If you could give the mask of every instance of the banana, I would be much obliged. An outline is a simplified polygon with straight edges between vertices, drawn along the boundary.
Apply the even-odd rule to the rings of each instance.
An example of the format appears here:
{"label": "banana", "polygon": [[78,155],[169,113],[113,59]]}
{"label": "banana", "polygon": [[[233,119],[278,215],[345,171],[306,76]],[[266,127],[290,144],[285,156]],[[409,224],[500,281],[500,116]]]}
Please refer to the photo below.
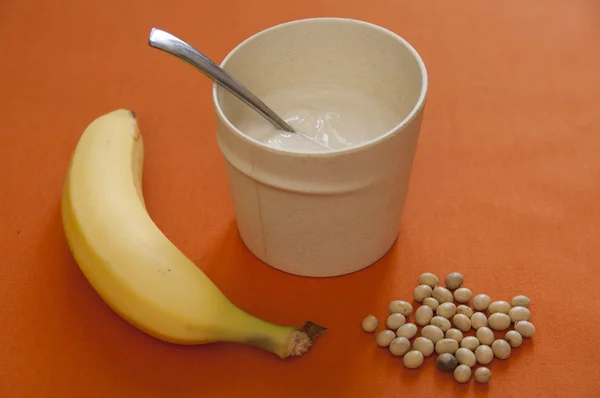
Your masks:
{"label": "banana", "polygon": [[119,109],[97,117],[83,132],[70,159],[62,193],[61,210],[64,233],[71,252],[80,269],[95,291],[112,310],[132,325],[154,337],[167,342],[186,345],[225,342],[250,344],[283,358],[302,355],[311,347],[313,338],[326,329],[307,321],[303,328],[273,324],[249,314],[232,303],[207,276],[191,261],[160,231],[147,212],[142,191],[143,141],[135,113],[125,109]]}

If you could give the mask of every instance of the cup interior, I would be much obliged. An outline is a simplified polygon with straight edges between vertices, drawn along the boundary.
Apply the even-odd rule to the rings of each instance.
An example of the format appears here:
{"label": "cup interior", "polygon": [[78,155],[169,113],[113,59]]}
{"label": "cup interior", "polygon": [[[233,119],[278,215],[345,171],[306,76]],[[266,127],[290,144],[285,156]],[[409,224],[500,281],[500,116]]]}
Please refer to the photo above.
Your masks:
{"label": "cup interior", "polygon": [[[427,76],[423,62],[412,46],[399,36],[388,30],[366,22],[337,18],[316,18],[285,23],[258,33],[240,44],[226,57],[221,66],[243,84],[260,97],[277,90],[308,86],[341,86],[356,89],[385,103],[397,116],[397,120],[380,137],[398,130],[399,125],[410,118],[424,104],[427,82]],[[239,131],[240,119],[261,117],[222,87],[215,85],[215,106],[223,118]],[[276,110],[278,104],[265,103]]]}

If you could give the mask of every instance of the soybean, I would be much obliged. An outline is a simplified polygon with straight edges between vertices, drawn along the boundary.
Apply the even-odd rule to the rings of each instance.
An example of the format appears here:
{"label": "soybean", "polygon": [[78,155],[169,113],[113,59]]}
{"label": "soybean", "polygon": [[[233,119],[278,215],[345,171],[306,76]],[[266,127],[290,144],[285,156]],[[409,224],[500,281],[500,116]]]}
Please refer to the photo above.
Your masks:
{"label": "soybean", "polygon": [[501,301],[495,301],[490,304],[488,308],[489,313],[492,314],[497,313],[501,313],[508,314],[508,313],[511,308],[510,304],[508,302],[499,300]]}
{"label": "soybean", "polygon": [[436,364],[437,368],[444,372],[452,372],[456,369],[458,365],[458,361],[455,356],[449,353],[441,353],[436,359]]}
{"label": "soybean", "polygon": [[471,350],[471,351],[475,351],[475,350],[480,344],[479,340],[475,337],[471,336],[468,336],[463,338],[460,344],[461,347],[467,348]]}
{"label": "soybean", "polygon": [[461,331],[463,332],[467,332],[471,329],[472,323],[472,321],[465,315],[461,314],[457,314],[453,317],[452,321],[455,327]]}
{"label": "soybean", "polygon": [[430,286],[426,285],[419,285],[414,289],[413,296],[416,302],[422,302],[425,298],[430,297],[431,297],[432,293],[432,289]]}
{"label": "soybean", "polygon": [[470,289],[466,288],[458,288],[454,293],[454,300],[460,303],[467,303],[472,297],[472,292]]}
{"label": "soybean", "polygon": [[491,345],[495,339],[493,331],[490,328],[486,327],[482,327],[477,330],[476,335],[477,339],[479,340],[480,344],[487,345]]}
{"label": "soybean", "polygon": [[426,305],[430,307],[435,311],[438,308],[439,304],[439,303],[435,298],[431,297],[428,297],[423,300],[423,305]]}
{"label": "soybean", "polygon": [[489,306],[491,302],[491,298],[487,295],[483,294],[477,294],[472,300],[472,304],[475,310],[479,311],[483,311],[487,309]]}
{"label": "soybean", "polygon": [[436,314],[445,318],[448,319],[452,318],[456,313],[456,306],[454,303],[450,302],[446,302],[439,305],[436,310]]}
{"label": "soybean", "polygon": [[422,336],[430,340],[435,344],[440,340],[444,338],[444,333],[439,327],[432,325],[426,325],[421,331],[421,336]]}
{"label": "soybean", "polygon": [[488,383],[491,378],[492,374],[490,370],[486,367],[479,367],[475,372],[475,380],[478,382],[483,384]]}
{"label": "soybean", "polygon": [[526,296],[522,295],[518,295],[518,296],[513,297],[511,303],[513,307],[520,306],[527,308],[530,306],[530,299]]}
{"label": "soybean", "polygon": [[510,309],[508,314],[511,319],[512,322],[525,321],[529,321],[531,314],[530,310],[528,308],[521,306],[517,306]]}
{"label": "soybean", "polygon": [[460,348],[456,351],[455,356],[460,364],[463,364],[468,366],[471,367],[475,366],[476,362],[476,357],[474,353],[470,350],[467,348]]}
{"label": "soybean", "polygon": [[399,313],[406,317],[407,316],[408,316],[412,313],[413,309],[412,305],[408,302],[401,300],[393,300],[395,301],[391,301],[388,307],[389,313],[391,314],[395,313]]}
{"label": "soybean", "polygon": [[475,351],[475,353],[476,359],[479,364],[486,365],[492,362],[494,355],[493,350],[487,345],[479,345]]}
{"label": "soybean", "polygon": [[436,299],[440,304],[447,302],[452,302],[453,300],[453,296],[451,292],[446,288],[439,286],[437,286],[432,292],[432,297]]}
{"label": "soybean", "polygon": [[378,346],[383,347],[387,347],[389,346],[391,342],[396,336],[394,332],[390,330],[386,329],[378,333],[376,337],[376,342]]}
{"label": "soybean", "polygon": [[471,322],[473,329],[477,330],[482,327],[486,327],[488,324],[488,319],[484,313],[480,312],[475,312],[471,317]]}
{"label": "soybean", "polygon": [[422,353],[424,357],[426,357],[432,354],[434,350],[434,343],[430,340],[424,337],[419,337],[414,341],[413,346],[413,348],[421,352]]}
{"label": "soybean", "polygon": [[536,331],[535,327],[531,322],[527,321],[519,321],[514,324],[514,329],[524,337],[530,337],[534,335]]}
{"label": "soybean", "polygon": [[421,285],[427,285],[431,287],[432,289],[436,287],[439,283],[439,279],[438,278],[435,274],[431,273],[424,273],[420,275],[418,281],[420,286]]}
{"label": "soybean", "polygon": [[439,327],[444,333],[452,327],[451,322],[447,319],[443,317],[439,316],[435,316],[430,320],[430,324]]}
{"label": "soybean", "polygon": [[412,338],[416,335],[417,331],[417,327],[415,324],[411,323],[406,323],[399,328],[396,333],[397,338],[398,337],[404,337],[408,339]]}
{"label": "soybean", "polygon": [[454,377],[457,382],[461,383],[465,383],[470,379],[472,372],[470,367],[466,365],[459,365],[454,371]]}
{"label": "soybean", "polygon": [[488,319],[488,324],[490,328],[499,331],[506,330],[510,326],[511,322],[510,318],[507,314],[498,312],[492,314]]}
{"label": "soybean", "polygon": [[404,337],[396,337],[396,338],[392,340],[389,346],[389,349],[393,356],[402,356],[406,354],[410,349],[411,343],[410,345],[410,341],[406,338]]}
{"label": "soybean", "polygon": [[459,330],[455,328],[452,328],[445,332],[445,338],[448,338],[456,340],[459,344],[462,341],[463,337],[463,333]]}
{"label": "soybean", "polygon": [[520,346],[521,346],[523,339],[522,335],[518,332],[514,330],[510,330],[512,331],[507,332],[505,336],[505,339],[509,344],[512,348],[516,348]]}
{"label": "soybean", "polygon": [[445,353],[449,353],[453,354],[458,350],[459,346],[458,342],[456,340],[443,338],[445,339],[443,339],[439,340],[435,345],[435,349],[436,353],[440,354]]}
{"label": "soybean", "polygon": [[412,350],[405,354],[403,358],[403,363],[405,367],[412,369],[420,367],[423,363],[424,359],[423,355],[420,351],[414,350]]}
{"label": "soybean", "polygon": [[395,331],[407,322],[405,316],[399,313],[394,313],[389,315],[386,321],[386,326],[390,329]]}
{"label": "soybean", "polygon": [[376,317],[372,315],[368,315],[362,322],[362,327],[365,332],[369,332],[370,333],[376,330],[378,326],[379,323],[377,318]]}
{"label": "soybean", "polygon": [[446,287],[451,290],[455,290],[461,287],[464,281],[463,275],[457,272],[452,272],[446,276],[445,281]]}
{"label": "soybean", "polygon": [[511,352],[511,347],[506,340],[504,340],[498,339],[493,342],[492,347],[493,352],[495,357],[499,358],[500,359],[506,359],[510,356]]}
{"label": "soybean", "polygon": [[456,313],[465,315],[470,318],[472,317],[473,313],[473,308],[472,310],[469,306],[463,305],[462,304],[457,306],[457,310]]}
{"label": "soybean", "polygon": [[433,317],[433,310],[429,307],[425,305],[422,305],[416,310],[415,315],[415,320],[418,325],[423,326],[428,325]]}

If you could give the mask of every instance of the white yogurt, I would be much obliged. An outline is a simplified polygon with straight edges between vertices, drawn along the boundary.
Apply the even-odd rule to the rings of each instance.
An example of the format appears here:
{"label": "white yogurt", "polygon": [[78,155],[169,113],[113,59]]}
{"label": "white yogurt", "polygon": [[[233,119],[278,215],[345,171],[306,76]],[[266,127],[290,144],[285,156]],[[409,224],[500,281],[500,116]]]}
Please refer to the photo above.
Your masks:
{"label": "white yogurt", "polygon": [[245,118],[238,123],[238,128],[245,134],[272,147],[298,152],[318,152],[355,146],[380,136],[393,128],[399,122],[400,116],[391,109],[382,101],[370,95],[352,88],[333,86],[309,86],[275,91],[260,97],[269,106],[293,128],[318,142],[314,142],[299,134],[283,132],[261,118]]}

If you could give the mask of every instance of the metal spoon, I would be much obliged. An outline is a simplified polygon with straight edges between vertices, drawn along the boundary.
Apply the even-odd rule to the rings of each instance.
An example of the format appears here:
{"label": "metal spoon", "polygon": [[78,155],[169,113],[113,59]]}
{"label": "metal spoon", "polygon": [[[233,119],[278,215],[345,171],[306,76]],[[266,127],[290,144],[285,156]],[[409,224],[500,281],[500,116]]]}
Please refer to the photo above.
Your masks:
{"label": "metal spoon", "polygon": [[198,69],[214,81],[218,83],[264,117],[277,128],[292,133],[297,132],[257,97],[240,83],[238,82],[220,67],[193,47],[182,40],[167,32],[156,28],[152,28],[149,38],[149,45],[171,54],[187,62]]}

